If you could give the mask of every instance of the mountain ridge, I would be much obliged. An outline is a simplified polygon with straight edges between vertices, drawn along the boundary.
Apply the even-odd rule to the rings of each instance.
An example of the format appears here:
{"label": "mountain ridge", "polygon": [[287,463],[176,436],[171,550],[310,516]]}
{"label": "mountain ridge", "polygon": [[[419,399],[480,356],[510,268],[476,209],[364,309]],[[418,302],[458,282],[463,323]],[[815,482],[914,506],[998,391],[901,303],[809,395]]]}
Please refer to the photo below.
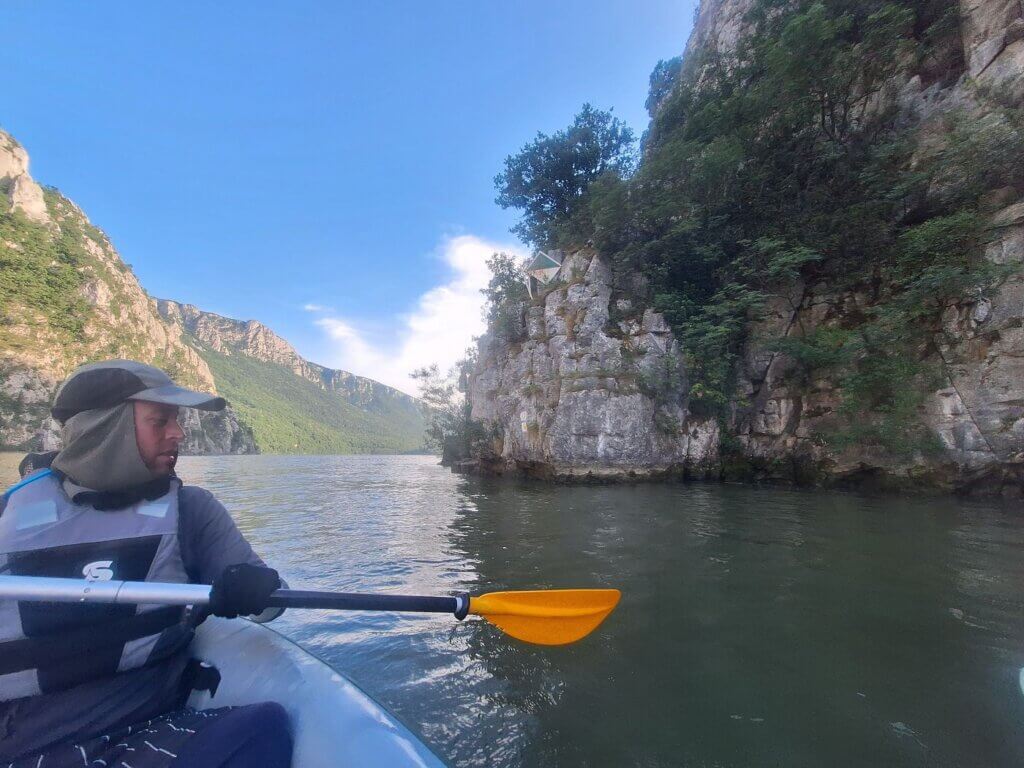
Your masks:
{"label": "mountain ridge", "polygon": [[[0,449],[54,448],[59,442],[59,426],[48,417],[49,405],[60,382],[79,364],[119,356],[160,366],[182,384],[223,395],[230,401],[226,412],[209,414],[187,411],[183,420],[186,433],[185,449],[190,453],[252,453],[261,450],[261,433],[247,422],[277,427],[262,435],[263,443],[284,452],[407,452],[423,449],[423,418],[416,399],[370,379],[309,362],[273,330],[258,321],[237,321],[179,302],[152,298],[102,230],[94,226],[82,209],[55,189],[41,186],[29,173],[29,154],[15,138],[0,129]],[[241,353],[252,361],[242,377],[227,359]],[[289,413],[288,424],[274,414],[260,415],[255,404]]]}
{"label": "mountain ridge", "polygon": [[369,407],[383,400],[396,400],[418,408],[417,399],[381,382],[343,370],[331,368],[306,359],[285,339],[264,323],[254,319],[241,320],[200,309],[194,305],[167,299],[156,299],[158,310],[164,318],[176,322],[189,334],[215,351],[225,354],[240,353],[259,360],[284,366],[300,377],[343,395],[351,404]]}

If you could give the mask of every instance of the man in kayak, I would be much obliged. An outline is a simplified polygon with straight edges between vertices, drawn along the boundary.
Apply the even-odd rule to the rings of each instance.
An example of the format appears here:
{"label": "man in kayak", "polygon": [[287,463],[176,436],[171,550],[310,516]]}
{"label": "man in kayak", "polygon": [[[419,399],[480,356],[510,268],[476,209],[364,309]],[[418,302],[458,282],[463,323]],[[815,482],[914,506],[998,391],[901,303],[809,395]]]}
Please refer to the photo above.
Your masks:
{"label": "man in kayak", "polygon": [[[213,583],[209,613],[232,618],[245,614],[266,622],[282,612],[266,608],[269,595],[282,584],[276,571],[265,566],[236,527],[223,505],[206,489],[182,485],[174,471],[183,432],[177,420],[180,407],[220,411],[226,404],[222,398],[182,388],[157,368],[124,359],[79,366],[58,390],[51,413],[62,426],[63,450],[28,456],[22,466],[27,476],[0,498],[0,574],[133,581]],[[190,659],[189,647],[195,627],[207,614],[180,607],[23,602],[0,599],[0,763],[36,767],[93,766],[152,768],[159,766],[289,766],[292,744],[285,711],[274,702],[198,712],[183,707],[191,689],[216,689],[215,673]]]}

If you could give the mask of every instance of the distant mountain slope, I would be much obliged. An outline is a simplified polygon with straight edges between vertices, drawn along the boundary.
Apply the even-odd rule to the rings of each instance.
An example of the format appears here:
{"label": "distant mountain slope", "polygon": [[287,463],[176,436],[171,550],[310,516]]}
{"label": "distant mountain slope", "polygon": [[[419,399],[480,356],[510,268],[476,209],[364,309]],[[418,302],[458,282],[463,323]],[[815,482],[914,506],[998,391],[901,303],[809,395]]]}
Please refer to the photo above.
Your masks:
{"label": "distant mountain slope", "polygon": [[279,453],[321,453],[410,452],[422,450],[424,443],[424,425],[419,401],[397,390],[370,379],[309,362],[272,330],[256,320],[240,321],[169,300],[157,300],[161,316],[182,328],[186,338],[209,366],[224,395],[253,429],[261,451]]}
{"label": "distant mountain slope", "polygon": [[424,425],[417,400],[378,382],[310,363],[267,327],[256,321],[241,322],[171,301],[158,302],[149,296],[103,232],[92,225],[85,213],[56,190],[43,188],[30,177],[28,154],[15,139],[0,130],[0,448],[22,449],[55,444],[58,426],[48,418],[48,408],[59,382],[78,364],[105,358],[127,357],[158,365],[184,384],[227,397],[231,408],[220,414],[185,413],[188,453],[248,453],[256,451],[298,453],[414,452],[424,445]]}
{"label": "distant mountain slope", "polygon": [[284,366],[297,375],[337,393],[354,405],[364,409],[386,413],[401,411],[416,419],[420,418],[419,404],[416,399],[400,391],[369,378],[358,376],[346,371],[329,368],[306,360],[286,341],[265,325],[255,320],[241,321],[201,310],[192,305],[162,299],[157,302],[161,316],[177,323],[190,335],[213,350],[228,355],[239,353],[259,360]]}
{"label": "distant mountain slope", "polygon": [[[210,391],[216,386],[208,366],[182,339],[182,328],[161,318],[152,300],[102,231],[93,226],[83,211],[56,190],[43,188],[30,177],[28,154],[15,139],[0,130],[0,448],[20,449],[38,445],[38,434],[47,423],[49,405],[59,382],[78,364],[104,358],[128,357],[160,366],[184,384]],[[255,451],[251,436],[230,411],[188,419],[188,448],[194,452],[246,453]]]}
{"label": "distant mountain slope", "polygon": [[361,409],[336,393],[297,375],[287,367],[240,354],[223,354],[196,340],[196,348],[213,373],[221,393],[230,401],[242,420],[251,427],[260,450],[265,453],[341,454],[346,453],[402,453],[423,451],[424,429],[419,411],[412,413],[402,408],[382,411]]}

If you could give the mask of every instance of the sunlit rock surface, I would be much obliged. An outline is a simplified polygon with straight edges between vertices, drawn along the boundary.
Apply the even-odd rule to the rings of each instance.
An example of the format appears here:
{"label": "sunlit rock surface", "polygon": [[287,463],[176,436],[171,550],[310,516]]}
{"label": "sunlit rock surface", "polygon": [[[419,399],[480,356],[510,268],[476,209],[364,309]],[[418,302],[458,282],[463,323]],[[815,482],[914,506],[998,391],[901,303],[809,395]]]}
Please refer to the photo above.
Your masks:
{"label": "sunlit rock surface", "polygon": [[581,250],[567,256],[551,286],[536,299],[522,304],[512,338],[503,338],[493,331],[480,340],[478,362],[468,384],[473,418],[489,424],[494,438],[491,450],[480,457],[485,470],[496,472],[515,470],[550,477],[615,478],[705,472],[716,460],[717,427],[713,424],[688,417],[685,367],[678,344],[664,318],[649,309],[635,312],[628,299],[617,298],[613,317],[611,272],[596,252]]}
{"label": "sunlit rock surface", "polygon": [[[732,456],[743,457],[739,470],[726,455],[717,425],[689,413],[686,366],[670,330],[658,314],[637,309],[649,301],[643,287],[615,286],[606,264],[593,252],[580,251],[567,258],[554,287],[542,300],[522,307],[521,328],[509,338],[492,328],[479,344],[479,358],[468,385],[473,417],[486,424],[493,439],[472,467],[484,471],[523,471],[543,476],[635,477],[680,474],[860,487],[909,488],[1013,496],[1024,495],[1024,203],[1016,189],[992,190],[985,258],[1008,267],[1009,277],[993,292],[966,296],[946,313],[925,353],[941,373],[941,385],[928,396],[920,414],[941,450],[897,460],[857,445],[839,450],[826,448],[819,434],[836,420],[843,393],[827,375],[807,382],[793,375],[793,361],[756,340],[743,352],[737,396],[725,425]],[[985,126],[1002,120],[977,98],[980,89],[999,92],[1010,104],[1024,102],[1024,6],[1017,0],[962,1],[960,36],[924,71],[891,84],[878,96],[898,106],[903,120],[918,128],[921,153],[943,144],[947,118],[956,111]],[[853,292],[837,292],[823,285],[795,285],[790,295],[778,297],[751,336],[756,339],[807,333],[870,307],[870,297]],[[732,52],[745,31],[750,0],[703,0],[685,53],[683,74],[700,82],[702,52]],[[931,192],[942,196],[941,182]]]}

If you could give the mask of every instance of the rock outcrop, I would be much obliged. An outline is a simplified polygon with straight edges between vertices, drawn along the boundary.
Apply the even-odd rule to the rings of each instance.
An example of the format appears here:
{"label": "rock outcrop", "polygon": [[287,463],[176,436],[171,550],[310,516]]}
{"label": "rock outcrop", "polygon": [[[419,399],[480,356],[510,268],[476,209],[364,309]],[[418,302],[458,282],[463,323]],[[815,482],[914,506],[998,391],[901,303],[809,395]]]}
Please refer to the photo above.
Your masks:
{"label": "rock outcrop", "polygon": [[[1010,276],[989,293],[966,296],[947,312],[934,332],[932,362],[944,380],[928,396],[919,416],[940,444],[940,452],[897,460],[857,446],[829,450],[817,436],[835,419],[843,394],[837,381],[824,374],[808,381],[794,374],[794,361],[755,340],[805,334],[871,308],[870,298],[854,291],[837,291],[824,284],[794,286],[791,295],[779,297],[756,329],[741,361],[738,393],[721,435],[716,424],[691,414],[685,363],[664,319],[647,309],[644,287],[617,286],[600,255],[584,249],[567,258],[549,294],[523,308],[517,332],[502,334],[494,327],[482,339],[468,388],[473,414],[493,436],[493,444],[477,451],[480,470],[526,472],[542,476],[624,478],[677,472],[724,477],[738,476],[723,456],[743,455],[745,478],[864,487],[918,488],[1024,496],[1024,202],[1016,189],[991,192],[986,259],[1004,266]],[[1004,103],[1024,104],[1024,8],[1019,0],[963,1],[959,36],[928,70],[891,84],[880,97],[898,106],[903,121],[919,130],[921,152],[942,144],[949,114],[956,110],[978,124],[994,125],[1000,120],[978,95],[997,91]],[[681,71],[699,84],[704,53],[730,53],[742,37],[753,0],[703,0]]]}
{"label": "rock outcrop", "polygon": [[158,310],[163,318],[183,328],[199,341],[207,345],[215,351],[226,354],[241,353],[263,361],[286,366],[298,375],[306,375],[309,365],[290,344],[260,322],[254,320],[242,321],[203,311],[192,305],[161,299],[157,303]]}
{"label": "rock outcrop", "polygon": [[[741,373],[741,395],[750,405],[736,408],[733,427],[747,455],[757,461],[757,478],[797,480],[804,471],[817,481],[851,486],[912,487],[1015,496],[1024,495],[1024,213],[1024,203],[1013,189],[993,191],[992,200],[1004,202],[990,217],[985,258],[1010,269],[1010,276],[989,295],[966,296],[946,313],[934,339],[943,384],[927,398],[921,417],[941,443],[942,454],[899,461],[856,447],[837,452],[825,450],[814,438],[833,419],[842,394],[835,382],[824,376],[803,386],[793,384],[791,359],[762,351],[755,342],[747,351]],[[889,88],[906,120],[917,125],[923,151],[944,141],[945,121],[955,109],[980,124],[992,125],[1000,120],[977,97],[980,92],[998,92],[1007,103],[1024,104],[1024,6],[1017,0],[961,1],[960,50],[945,56],[946,69],[925,82],[919,74]],[[845,315],[870,308],[863,294],[830,292],[828,285],[804,286],[770,313],[760,336],[786,336],[840,323]],[[723,52],[733,48],[743,31],[740,21],[751,5],[750,0],[722,0],[702,5],[695,37]]]}
{"label": "rock outcrop", "polygon": [[51,223],[42,189],[29,174],[29,157],[24,148],[10,135],[0,132],[0,189],[7,198],[7,209],[17,211],[33,222],[43,224]]}
{"label": "rock outcrop", "polygon": [[191,409],[183,409],[180,422],[186,434],[186,438],[181,447],[182,453],[194,455],[223,454],[249,454],[258,452],[252,429],[247,425],[241,422],[236,413],[229,407],[220,412],[204,412]]}
{"label": "rock outcrop", "polygon": [[492,445],[478,457],[483,469],[490,472],[520,471],[547,477],[622,478],[704,473],[715,464],[718,438],[716,422],[688,419],[685,368],[677,340],[661,315],[649,309],[637,314],[628,298],[613,299],[613,274],[598,254],[586,249],[567,255],[550,289],[520,307],[509,334],[503,337],[493,330],[480,340],[475,368],[470,376],[468,390],[473,418],[489,425],[494,437]]}
{"label": "rock outcrop", "polygon": [[[78,207],[54,190],[43,190],[28,174],[28,154],[12,137],[0,131],[0,181],[6,193],[6,203],[0,199],[3,234],[0,244],[7,280],[3,285],[0,306],[0,447],[19,449],[54,440],[53,424],[47,424],[48,407],[59,384],[75,366],[95,359],[123,357],[159,365],[184,384],[216,392],[213,376],[203,359],[183,341],[181,327],[160,317],[155,300],[149,297],[107,238]],[[196,447],[231,446],[231,452],[255,452],[250,434],[229,413],[225,417],[191,422],[188,445]]]}
{"label": "rock outcrop", "polygon": [[[732,427],[747,456],[753,460],[754,477],[775,480],[813,480],[839,485],[902,488],[912,487],[1002,495],[1024,494],[1024,232],[1024,205],[1018,204],[1003,209],[991,218],[986,256],[995,263],[1011,266],[1011,275],[990,294],[967,297],[947,310],[932,340],[939,354],[932,360],[943,381],[926,399],[920,416],[943,448],[938,455],[917,455],[901,461],[855,445],[840,451],[828,450],[816,437],[833,426],[843,394],[838,383],[827,374],[803,383],[790,357],[768,351],[755,341],[748,346],[741,368],[740,391],[744,405],[735,407]],[[831,291],[827,285],[799,286],[792,296],[777,302],[758,329],[757,338],[774,338],[806,334],[815,329],[842,326],[845,317],[871,309],[871,301],[862,294]]]}

